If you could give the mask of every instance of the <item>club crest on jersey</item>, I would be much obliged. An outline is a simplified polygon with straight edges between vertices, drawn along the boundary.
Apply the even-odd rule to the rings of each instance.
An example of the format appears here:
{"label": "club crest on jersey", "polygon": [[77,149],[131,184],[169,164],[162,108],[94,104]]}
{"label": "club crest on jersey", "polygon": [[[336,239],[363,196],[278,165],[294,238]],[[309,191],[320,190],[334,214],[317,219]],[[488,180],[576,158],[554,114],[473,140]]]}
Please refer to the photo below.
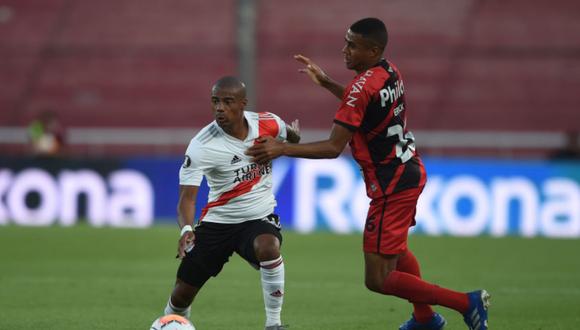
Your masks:
{"label": "club crest on jersey", "polygon": [[272,172],[271,162],[265,165],[260,165],[253,163],[238,169],[234,170],[235,178],[233,183],[238,183],[244,181],[250,181],[258,177],[269,174]]}
{"label": "club crest on jersey", "polygon": [[235,154],[231,161],[231,163],[232,165],[238,163],[242,161],[242,159],[236,155]]}

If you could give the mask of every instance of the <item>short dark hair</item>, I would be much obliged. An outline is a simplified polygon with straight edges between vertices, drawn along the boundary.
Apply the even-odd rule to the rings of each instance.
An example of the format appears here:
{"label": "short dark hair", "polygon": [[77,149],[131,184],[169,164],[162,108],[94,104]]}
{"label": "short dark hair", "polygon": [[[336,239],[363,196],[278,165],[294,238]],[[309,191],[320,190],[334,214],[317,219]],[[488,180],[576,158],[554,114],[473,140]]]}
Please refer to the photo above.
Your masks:
{"label": "short dark hair", "polygon": [[367,17],[369,18],[364,18],[357,21],[350,26],[350,30],[354,33],[359,34],[373,42],[377,46],[384,50],[388,42],[388,33],[385,25],[379,18]]}
{"label": "short dark hair", "polygon": [[233,76],[224,76],[217,80],[212,89],[231,89],[235,90],[240,93],[240,96],[245,98],[246,96],[246,87],[244,83],[238,78]]}

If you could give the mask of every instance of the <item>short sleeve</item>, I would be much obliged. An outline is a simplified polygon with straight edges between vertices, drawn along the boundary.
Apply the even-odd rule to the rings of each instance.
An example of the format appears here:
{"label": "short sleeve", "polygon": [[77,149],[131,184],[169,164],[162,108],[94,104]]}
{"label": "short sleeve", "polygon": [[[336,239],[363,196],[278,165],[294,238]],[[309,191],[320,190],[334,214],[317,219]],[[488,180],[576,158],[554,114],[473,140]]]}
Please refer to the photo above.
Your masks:
{"label": "short sleeve", "polygon": [[276,137],[276,139],[283,141],[285,141],[287,138],[287,132],[286,123],[278,116],[274,114],[272,114],[274,117],[276,121],[279,128],[278,133]]}
{"label": "short sleeve", "polygon": [[335,115],[334,122],[352,131],[356,130],[361,124],[365,114],[371,96],[363,84],[360,83],[360,80],[353,80],[347,87],[343,96],[341,104]]}
{"label": "short sleeve", "polygon": [[279,140],[283,141],[287,139],[287,134],[286,123],[278,116],[272,113],[267,112],[263,112],[259,114],[259,135],[264,136],[268,135],[273,137]]}
{"label": "short sleeve", "polygon": [[202,167],[203,153],[202,147],[196,140],[192,140],[187,148],[184,161],[180,169],[179,174],[179,181],[180,185],[186,185],[199,186],[203,178],[203,165]]}

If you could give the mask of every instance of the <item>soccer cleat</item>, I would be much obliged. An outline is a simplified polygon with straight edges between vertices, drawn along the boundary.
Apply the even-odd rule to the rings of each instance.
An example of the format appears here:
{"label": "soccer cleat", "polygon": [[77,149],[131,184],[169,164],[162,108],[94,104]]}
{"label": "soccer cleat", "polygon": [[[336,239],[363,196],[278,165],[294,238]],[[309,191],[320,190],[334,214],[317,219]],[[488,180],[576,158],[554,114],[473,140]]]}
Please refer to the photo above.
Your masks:
{"label": "soccer cleat", "polygon": [[469,301],[469,308],[467,312],[463,314],[465,323],[467,324],[470,330],[488,330],[488,309],[490,305],[490,294],[485,290],[480,290],[467,293]]}
{"label": "soccer cleat", "polygon": [[414,315],[407,321],[400,326],[399,330],[443,330],[446,324],[446,320],[438,313],[434,313],[432,319],[427,323],[420,323],[416,320]]}
{"label": "soccer cleat", "polygon": [[286,330],[290,327],[287,325],[274,325],[272,326],[267,326],[266,325],[265,330]]}

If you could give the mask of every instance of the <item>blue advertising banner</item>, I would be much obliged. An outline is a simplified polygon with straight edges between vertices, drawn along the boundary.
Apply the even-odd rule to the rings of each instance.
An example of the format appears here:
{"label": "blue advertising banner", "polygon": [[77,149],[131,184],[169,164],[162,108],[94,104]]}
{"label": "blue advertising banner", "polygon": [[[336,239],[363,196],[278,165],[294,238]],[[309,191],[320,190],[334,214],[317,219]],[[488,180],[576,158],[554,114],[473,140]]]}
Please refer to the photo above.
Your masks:
{"label": "blue advertising banner", "polygon": [[[520,161],[490,160],[471,160],[424,158],[428,174],[428,181],[419,201],[416,216],[417,224],[413,232],[435,235],[471,236],[484,234],[496,236],[510,235],[560,237],[580,237],[580,164],[576,162]],[[295,206],[292,215],[294,229],[305,232],[322,228],[338,232],[362,231],[369,200],[365,196],[364,184],[355,163],[349,157],[335,160],[298,160],[294,162],[293,190],[295,194],[291,202]],[[286,196],[279,196],[282,203]]]}
{"label": "blue advertising banner", "polygon": [[[428,174],[428,182],[418,203],[416,218],[417,224],[412,231],[417,234],[467,236],[484,235],[501,236],[505,235],[559,237],[580,237],[580,162],[563,162],[511,160],[424,158]],[[134,158],[106,160],[0,159],[0,224],[11,224],[34,226],[59,225],[69,226],[84,221],[95,226],[146,227],[158,223],[175,223],[178,188],[178,173],[182,158],[170,157],[166,158]],[[281,217],[284,228],[306,233],[319,230],[346,233],[362,231],[369,202],[358,166],[349,156],[331,160],[278,159],[274,162],[273,181],[278,204],[276,211]],[[198,216],[207,201],[207,187],[204,182],[200,188],[197,212]]]}

